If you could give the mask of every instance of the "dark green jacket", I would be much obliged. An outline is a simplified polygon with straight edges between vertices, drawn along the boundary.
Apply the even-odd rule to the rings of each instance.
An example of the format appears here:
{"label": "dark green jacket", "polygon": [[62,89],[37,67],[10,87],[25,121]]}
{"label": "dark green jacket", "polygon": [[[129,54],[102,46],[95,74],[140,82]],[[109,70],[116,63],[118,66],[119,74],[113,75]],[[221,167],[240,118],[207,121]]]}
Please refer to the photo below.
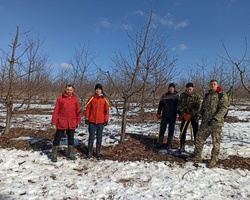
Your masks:
{"label": "dark green jacket", "polygon": [[201,104],[201,99],[200,95],[196,94],[197,93],[189,94],[186,92],[185,92],[180,95],[179,105],[178,103],[178,109],[182,114],[185,113],[191,114],[192,117],[196,117],[199,112]]}

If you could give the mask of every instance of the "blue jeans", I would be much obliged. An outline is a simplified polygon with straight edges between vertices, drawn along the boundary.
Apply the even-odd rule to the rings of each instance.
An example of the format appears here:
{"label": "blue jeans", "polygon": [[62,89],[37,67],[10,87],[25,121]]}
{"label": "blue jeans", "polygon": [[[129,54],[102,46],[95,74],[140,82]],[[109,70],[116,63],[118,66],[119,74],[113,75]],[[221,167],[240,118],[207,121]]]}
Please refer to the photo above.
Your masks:
{"label": "blue jeans", "polygon": [[96,140],[96,145],[101,145],[102,141],[103,127],[104,127],[102,123],[100,124],[95,124],[90,122],[88,127],[89,133],[89,138],[88,143],[89,145],[93,145],[95,133],[96,133],[96,137],[97,141]]}

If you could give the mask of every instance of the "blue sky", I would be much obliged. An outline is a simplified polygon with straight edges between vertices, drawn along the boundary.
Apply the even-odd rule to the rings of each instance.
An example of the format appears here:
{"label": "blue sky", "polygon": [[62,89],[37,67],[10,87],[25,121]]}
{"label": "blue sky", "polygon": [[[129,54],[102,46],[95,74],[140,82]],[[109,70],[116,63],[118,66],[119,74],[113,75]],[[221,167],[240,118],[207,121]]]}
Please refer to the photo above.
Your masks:
{"label": "blue sky", "polygon": [[[74,53],[74,49],[89,44],[91,51],[97,55],[96,61],[98,65],[107,69],[111,62],[110,58],[114,57],[114,52],[119,49],[124,51],[130,42],[124,29],[132,36],[146,25],[151,6],[151,0],[0,0],[0,48],[6,50],[12,39],[9,33],[15,33],[16,26],[19,26],[21,32],[32,30],[29,34],[34,39],[39,38],[45,41],[43,50],[48,55],[51,62],[58,66],[68,62],[72,57]],[[220,40],[224,41],[230,53],[236,57],[240,57],[244,54],[245,37],[250,43],[250,16],[249,12],[250,4],[250,0],[155,0],[153,9],[154,15],[153,23],[166,33],[169,37],[169,47],[176,55],[179,59],[178,65],[181,67],[191,66],[201,62],[204,59],[213,64],[218,59],[217,55],[226,56]]]}

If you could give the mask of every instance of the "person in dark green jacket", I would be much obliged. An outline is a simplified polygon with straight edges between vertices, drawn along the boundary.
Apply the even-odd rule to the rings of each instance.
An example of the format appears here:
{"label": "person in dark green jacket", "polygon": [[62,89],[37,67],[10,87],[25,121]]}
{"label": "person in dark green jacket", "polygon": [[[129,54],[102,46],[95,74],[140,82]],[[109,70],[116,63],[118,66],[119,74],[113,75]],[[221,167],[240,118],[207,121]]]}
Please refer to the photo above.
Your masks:
{"label": "person in dark green jacket", "polygon": [[178,106],[178,110],[180,111],[182,118],[180,130],[180,145],[181,143],[180,149],[180,153],[184,152],[185,150],[186,135],[187,129],[190,123],[191,123],[193,131],[194,139],[194,141],[196,141],[196,137],[198,130],[198,122],[197,118],[198,116],[201,103],[201,96],[194,92],[194,87],[193,83],[190,82],[186,84],[186,90],[180,96],[180,98]]}

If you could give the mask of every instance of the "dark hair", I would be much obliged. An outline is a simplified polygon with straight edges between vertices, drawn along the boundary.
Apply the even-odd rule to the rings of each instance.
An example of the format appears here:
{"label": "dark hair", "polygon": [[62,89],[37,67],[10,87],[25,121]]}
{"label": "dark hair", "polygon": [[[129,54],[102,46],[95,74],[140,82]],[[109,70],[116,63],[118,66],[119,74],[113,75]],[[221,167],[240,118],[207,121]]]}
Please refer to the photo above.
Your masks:
{"label": "dark hair", "polygon": [[67,83],[66,88],[68,87],[72,87],[74,90],[74,86],[72,84],[68,84]]}
{"label": "dark hair", "polygon": [[98,89],[103,90],[102,85],[99,83],[95,85],[95,90]]}
{"label": "dark hair", "polygon": [[175,84],[174,83],[170,83],[168,87],[168,88],[173,87],[175,90]]}
{"label": "dark hair", "polygon": [[217,83],[219,82],[215,79],[210,80],[210,84],[212,82],[217,82]]}
{"label": "dark hair", "polygon": [[190,82],[186,84],[186,87],[190,88],[188,87],[194,87],[193,83]]}

